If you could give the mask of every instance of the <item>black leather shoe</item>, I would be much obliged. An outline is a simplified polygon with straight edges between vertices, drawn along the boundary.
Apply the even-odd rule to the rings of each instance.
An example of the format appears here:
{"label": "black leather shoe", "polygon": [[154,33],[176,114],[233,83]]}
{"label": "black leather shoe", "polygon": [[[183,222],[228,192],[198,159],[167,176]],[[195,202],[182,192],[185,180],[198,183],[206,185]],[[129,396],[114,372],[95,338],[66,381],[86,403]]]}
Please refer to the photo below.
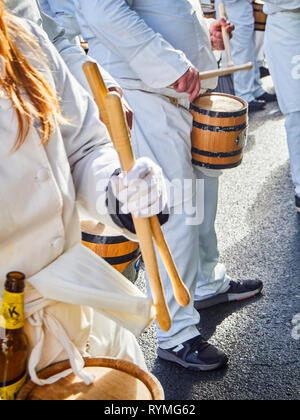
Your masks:
{"label": "black leather shoe", "polygon": [[236,301],[240,301],[248,299],[256,296],[262,291],[263,287],[263,283],[259,280],[245,280],[247,281],[239,282],[231,281],[229,289],[224,293],[218,294],[210,298],[202,300],[196,300],[194,303],[194,307],[198,310],[205,309],[216,305],[222,303],[226,303]]}
{"label": "black leather shoe", "polygon": [[248,106],[249,112],[253,112],[263,110],[265,108],[266,102],[262,100],[254,100],[250,102],[249,101]]}
{"label": "black leather shoe", "polygon": [[295,198],[297,212],[300,213],[300,196],[296,195]]}
{"label": "black leather shoe", "polygon": [[277,101],[277,97],[276,94],[271,94],[267,92],[265,92],[265,93],[257,98],[255,99],[258,100],[262,100],[266,102],[267,103],[273,102]]}
{"label": "black leather shoe", "polygon": [[265,66],[261,66],[259,70],[260,70],[260,78],[263,78],[270,75],[270,73],[268,69],[269,68],[263,67]]}
{"label": "black leather shoe", "polygon": [[189,370],[202,371],[209,371],[218,369],[224,366],[228,363],[228,359],[226,355],[207,342],[206,342],[200,335],[174,347],[169,349],[164,349],[158,348],[158,356],[162,359],[175,363]]}

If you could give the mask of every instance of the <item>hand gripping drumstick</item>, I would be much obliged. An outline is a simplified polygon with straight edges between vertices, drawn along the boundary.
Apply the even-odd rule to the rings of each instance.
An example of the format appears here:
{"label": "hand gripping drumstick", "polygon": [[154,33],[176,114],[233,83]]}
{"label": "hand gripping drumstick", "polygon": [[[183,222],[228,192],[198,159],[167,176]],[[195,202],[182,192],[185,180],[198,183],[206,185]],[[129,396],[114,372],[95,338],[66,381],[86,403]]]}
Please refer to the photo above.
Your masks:
{"label": "hand gripping drumstick", "polygon": [[[120,158],[123,169],[127,172],[134,166],[134,157],[130,143],[128,130],[119,94],[112,92],[108,92],[100,73],[97,64],[87,62],[83,67],[103,120],[105,121],[112,140]],[[161,281],[155,252],[152,239],[152,233],[150,220],[143,218],[137,219],[133,217],[134,226],[140,243],[141,250],[148,275],[153,298],[153,302],[156,309],[157,320],[160,327],[163,331],[168,331],[171,326],[171,320],[169,310],[166,303]]]}
{"label": "hand gripping drumstick", "polygon": [[[223,40],[225,48],[226,55],[227,59],[227,65],[228,67],[232,67],[234,66],[232,58],[230,42],[229,34],[227,32],[225,27],[223,26],[222,25],[222,30]],[[220,3],[219,8],[220,17],[225,19],[226,21],[228,17],[226,13],[225,6],[223,3]]]}
{"label": "hand gripping drumstick", "polygon": [[[175,298],[180,305],[187,306],[190,302],[190,293],[180,277],[167,243],[162,232],[160,224],[156,215],[150,218],[152,234],[164,264],[172,283]],[[105,99],[109,93],[104,82],[97,65],[91,62],[86,62],[83,67],[86,76],[90,84],[97,103],[101,111],[100,111],[103,119],[113,140],[113,135],[111,125],[107,113],[107,106]],[[125,119],[125,124],[127,128],[128,136],[130,136],[130,132],[128,128]],[[130,141],[129,139],[129,146],[131,149]],[[118,152],[117,145],[115,145]]]}
{"label": "hand gripping drumstick", "polygon": [[[152,238],[152,230],[150,220],[145,218],[135,218],[133,215],[133,220],[135,228],[139,241],[144,261],[148,275],[154,303],[157,314],[157,320],[161,328],[167,332],[171,326],[171,320],[169,310],[166,303],[160,276]],[[123,170],[127,172],[131,170],[134,165],[135,161],[131,145],[123,109],[119,94],[110,91],[105,98],[105,102],[113,140],[115,147],[119,155]]]}
{"label": "hand gripping drumstick", "polygon": [[[200,80],[205,80],[207,79],[214,78],[226,75],[236,73],[234,72],[250,70],[254,67],[252,62],[248,62],[248,63],[242,65],[238,65],[214,70],[210,70],[202,72],[199,73],[199,76]],[[174,88],[174,85],[171,85],[170,88]]]}

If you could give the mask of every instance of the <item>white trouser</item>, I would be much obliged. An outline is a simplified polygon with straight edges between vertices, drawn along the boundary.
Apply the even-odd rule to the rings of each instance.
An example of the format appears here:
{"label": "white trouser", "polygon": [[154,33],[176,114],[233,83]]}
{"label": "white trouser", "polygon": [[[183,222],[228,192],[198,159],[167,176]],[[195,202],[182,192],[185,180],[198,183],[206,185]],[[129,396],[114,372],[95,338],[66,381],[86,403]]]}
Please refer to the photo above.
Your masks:
{"label": "white trouser", "polygon": [[300,26],[300,13],[294,13],[282,12],[269,15],[268,17],[265,38],[265,46],[266,56],[275,88],[280,109],[286,117],[285,127],[286,128],[289,151],[292,176],[296,191],[296,194],[300,195],[300,101],[299,97],[300,85],[300,44],[299,40]]}
{"label": "white trouser", "polygon": [[254,35],[255,37],[255,54],[256,62],[258,66],[259,67],[263,66],[265,57],[264,48],[264,38],[265,32],[263,31],[255,31]]}
{"label": "white trouser", "polygon": [[300,196],[300,111],[294,112],[286,114],[285,127],[286,129],[288,145],[289,149],[290,163],[293,182],[295,186],[295,191],[298,196]]}
{"label": "white trouser", "polygon": [[[231,41],[232,57],[233,63],[236,65],[241,65],[251,61],[254,65],[253,70],[237,72],[234,75],[234,80],[235,94],[248,102],[251,102],[266,92],[262,88],[260,77],[259,66],[256,59],[255,52],[254,19],[252,5],[246,0],[223,0],[229,20],[235,25],[235,30]],[[217,12],[221,0],[216,0],[216,6]]]}
{"label": "white trouser", "polygon": [[199,179],[198,197],[204,197],[204,201],[199,199],[200,215],[202,214],[201,207],[204,203],[204,220],[201,224],[193,222],[195,215],[195,188],[192,195],[186,190],[182,201],[178,200],[173,201],[169,220],[162,228],[181,277],[190,291],[192,299],[190,305],[186,307],[182,307],[176,302],[170,281],[161,259],[158,254],[159,268],[172,320],[172,327],[167,333],[158,328],[157,334],[160,347],[165,348],[170,348],[198,335],[197,325],[200,319],[199,314],[194,308],[193,304],[196,292],[198,300],[228,290],[230,280],[226,274],[225,267],[218,264],[218,253],[216,233],[214,226],[216,213],[218,192],[218,178],[207,177],[199,170],[195,170],[191,163],[191,147],[190,134],[192,126],[192,116],[186,109],[172,105],[168,99],[162,96],[143,92],[125,90],[125,95],[135,114],[135,119],[132,134],[132,144],[137,157],[148,156],[158,163],[163,169],[168,181],[192,180],[193,188]]}

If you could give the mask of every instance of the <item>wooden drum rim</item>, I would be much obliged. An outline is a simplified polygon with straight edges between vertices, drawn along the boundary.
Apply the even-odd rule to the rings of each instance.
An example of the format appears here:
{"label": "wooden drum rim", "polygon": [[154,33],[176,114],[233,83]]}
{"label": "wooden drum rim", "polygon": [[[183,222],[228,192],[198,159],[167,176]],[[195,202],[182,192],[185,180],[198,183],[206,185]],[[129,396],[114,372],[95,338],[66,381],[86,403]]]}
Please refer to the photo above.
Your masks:
{"label": "wooden drum rim", "polygon": [[212,93],[207,93],[200,95],[197,99],[201,97],[209,96],[218,97],[216,96],[223,97],[227,97],[231,99],[233,99],[239,102],[243,105],[243,108],[239,110],[235,111],[217,111],[205,109],[198,106],[193,103],[191,103],[190,108],[190,110],[194,112],[202,115],[209,116],[215,118],[225,118],[229,116],[232,117],[239,117],[244,115],[247,114],[248,110],[248,104],[246,101],[239,97],[237,97],[233,95],[214,92]]}
{"label": "wooden drum rim", "polygon": [[[153,400],[162,400],[164,397],[164,391],[161,384],[155,376],[150,373],[143,370],[138,366],[130,362],[124,360],[109,358],[84,358],[85,363],[85,367],[98,367],[109,368],[117,370],[130,375],[144,383],[151,394]],[[66,360],[50,366],[42,370],[38,375],[40,379],[46,379],[53,375],[55,375],[71,368],[70,360]],[[26,400],[37,386],[35,383],[29,380],[20,391],[17,397],[17,400]]]}

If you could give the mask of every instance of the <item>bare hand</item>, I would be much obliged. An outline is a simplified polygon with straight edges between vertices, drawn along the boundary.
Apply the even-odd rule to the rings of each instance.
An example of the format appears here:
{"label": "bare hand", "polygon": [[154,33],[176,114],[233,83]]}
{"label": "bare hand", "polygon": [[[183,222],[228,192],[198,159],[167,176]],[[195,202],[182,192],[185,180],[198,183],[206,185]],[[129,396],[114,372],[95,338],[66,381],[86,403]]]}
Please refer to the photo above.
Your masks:
{"label": "bare hand", "polygon": [[175,91],[180,93],[182,92],[190,94],[189,98],[190,102],[193,102],[199,94],[201,88],[201,84],[199,74],[199,72],[195,67],[191,66],[187,72],[173,84],[174,89]]}
{"label": "bare hand", "polygon": [[115,91],[120,95],[123,108],[124,112],[126,116],[127,123],[130,130],[132,129],[133,123],[133,118],[134,114],[128,103],[123,96],[123,94],[122,90],[118,87],[112,87],[107,90],[111,91]]}
{"label": "bare hand", "polygon": [[219,18],[210,25],[210,37],[213,49],[216,50],[224,50],[225,46],[224,45],[222,31],[222,27],[225,27],[226,31],[229,35],[230,40],[232,37],[232,33],[236,27],[230,22],[223,18]]}
{"label": "bare hand", "polygon": [[133,118],[134,114],[132,109],[130,107],[128,103],[125,99],[126,98],[122,97],[122,103],[123,109],[125,113],[128,126],[130,130],[132,130],[133,122]]}

